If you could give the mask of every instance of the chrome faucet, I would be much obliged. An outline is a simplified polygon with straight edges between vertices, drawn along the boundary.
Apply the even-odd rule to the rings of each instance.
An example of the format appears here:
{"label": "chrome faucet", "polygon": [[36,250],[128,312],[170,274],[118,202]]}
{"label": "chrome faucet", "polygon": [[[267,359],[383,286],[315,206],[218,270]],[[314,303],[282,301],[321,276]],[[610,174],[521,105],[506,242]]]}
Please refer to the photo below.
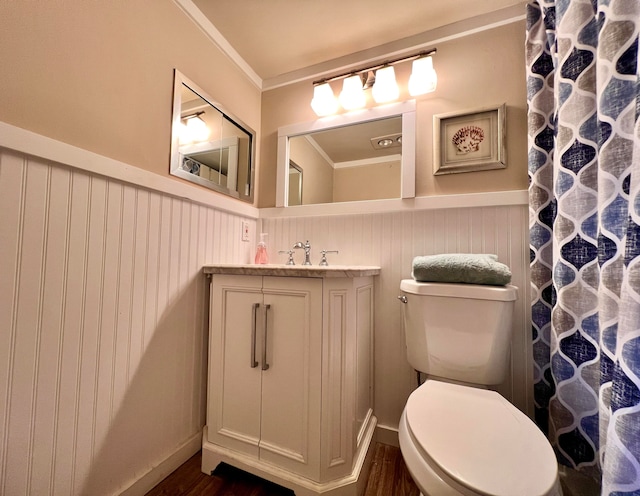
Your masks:
{"label": "chrome faucet", "polygon": [[294,244],[293,249],[304,249],[305,251],[305,259],[302,265],[311,265],[310,258],[311,246],[308,240],[307,239],[306,243],[298,242]]}

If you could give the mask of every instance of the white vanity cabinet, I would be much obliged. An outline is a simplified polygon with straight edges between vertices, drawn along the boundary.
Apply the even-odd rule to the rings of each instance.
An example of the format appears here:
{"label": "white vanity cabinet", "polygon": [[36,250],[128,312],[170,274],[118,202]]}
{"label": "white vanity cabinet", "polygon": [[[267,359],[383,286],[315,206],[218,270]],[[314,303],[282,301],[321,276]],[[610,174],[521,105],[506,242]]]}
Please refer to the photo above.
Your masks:
{"label": "white vanity cabinet", "polygon": [[364,488],[368,467],[368,454],[376,422],[373,412],[373,277],[379,268],[365,268],[357,271],[334,268],[294,268],[278,266],[206,266],[205,271],[211,274],[208,396],[207,401],[207,424],[204,431],[202,471],[209,474],[222,461],[294,490],[297,496],[322,494],[359,496]]}
{"label": "white vanity cabinet", "polygon": [[312,447],[319,445],[321,337],[322,313],[322,279],[213,275],[211,289],[210,371],[207,421],[209,441],[227,447],[309,477],[317,477],[318,453]]}

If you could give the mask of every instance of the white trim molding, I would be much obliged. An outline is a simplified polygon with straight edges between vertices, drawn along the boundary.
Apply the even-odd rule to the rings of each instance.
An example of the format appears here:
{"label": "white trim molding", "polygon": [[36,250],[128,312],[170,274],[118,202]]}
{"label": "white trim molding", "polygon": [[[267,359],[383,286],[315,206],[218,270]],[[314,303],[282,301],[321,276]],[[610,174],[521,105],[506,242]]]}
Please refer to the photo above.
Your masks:
{"label": "white trim molding", "polygon": [[376,200],[325,204],[305,205],[290,207],[260,208],[260,219],[267,219],[293,217],[307,217],[381,213],[410,211],[502,206],[523,205],[528,205],[528,190],[513,190],[511,191],[501,191],[433,196],[425,196],[413,198]]}
{"label": "white trim molding", "polygon": [[59,163],[89,172],[139,186],[220,210],[255,219],[259,217],[258,209],[251,205],[225,196],[220,194],[189,185],[179,180],[159,175],[145,170],[35,133],[0,121],[0,146],[5,148]]}
{"label": "white trim molding", "polygon": [[263,81],[247,62],[246,62],[219,31],[191,0],[173,0],[184,12],[205,34],[214,44],[218,48],[239,68],[258,89],[263,90]]}

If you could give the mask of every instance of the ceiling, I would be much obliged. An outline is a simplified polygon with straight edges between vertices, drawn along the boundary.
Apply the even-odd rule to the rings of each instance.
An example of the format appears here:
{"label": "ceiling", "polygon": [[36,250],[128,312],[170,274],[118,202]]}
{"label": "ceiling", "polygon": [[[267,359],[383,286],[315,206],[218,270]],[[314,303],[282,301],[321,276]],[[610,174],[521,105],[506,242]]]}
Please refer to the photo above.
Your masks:
{"label": "ceiling", "polygon": [[[291,79],[305,71],[316,74],[343,66],[351,60],[360,63],[368,57],[387,56],[392,51],[398,52],[413,48],[421,42],[427,44],[438,40],[439,29],[476,18],[481,25],[501,21],[505,16],[524,15],[524,2],[520,0],[396,0],[392,2],[388,0],[192,0],[194,5],[199,9],[260,79],[265,82]],[[360,55],[360,60],[352,59],[354,55]]]}

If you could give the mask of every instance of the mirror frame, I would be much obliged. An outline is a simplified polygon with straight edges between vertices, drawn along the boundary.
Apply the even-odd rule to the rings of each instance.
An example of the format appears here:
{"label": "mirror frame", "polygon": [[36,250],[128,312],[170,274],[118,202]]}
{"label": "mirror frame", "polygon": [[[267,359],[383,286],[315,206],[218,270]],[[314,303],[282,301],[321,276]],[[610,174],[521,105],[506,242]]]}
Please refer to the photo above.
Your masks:
{"label": "mirror frame", "polygon": [[[253,203],[255,184],[255,161],[256,135],[255,131],[212,99],[196,84],[174,68],[174,78],[171,138],[170,165],[170,174],[248,203]],[[181,157],[179,141],[179,132],[181,120],[182,106],[181,90],[183,85],[187,87],[214,108],[220,112],[235,125],[240,128],[251,136],[251,144],[249,152],[249,171],[248,175],[249,185],[249,194],[220,185],[202,178],[181,169]],[[222,138],[221,143],[229,139]],[[193,147],[198,145],[188,145]]]}
{"label": "mirror frame", "polygon": [[[280,127],[278,131],[277,158],[277,176],[276,207],[296,208],[301,206],[288,206],[289,164],[290,163],[289,144],[290,138],[318,131],[332,129],[370,121],[393,117],[402,116],[402,124],[401,194],[400,199],[415,198],[416,104],[414,100],[392,104],[323,118],[313,121]],[[374,200],[362,200],[355,202],[338,202],[337,204],[361,203]]]}

